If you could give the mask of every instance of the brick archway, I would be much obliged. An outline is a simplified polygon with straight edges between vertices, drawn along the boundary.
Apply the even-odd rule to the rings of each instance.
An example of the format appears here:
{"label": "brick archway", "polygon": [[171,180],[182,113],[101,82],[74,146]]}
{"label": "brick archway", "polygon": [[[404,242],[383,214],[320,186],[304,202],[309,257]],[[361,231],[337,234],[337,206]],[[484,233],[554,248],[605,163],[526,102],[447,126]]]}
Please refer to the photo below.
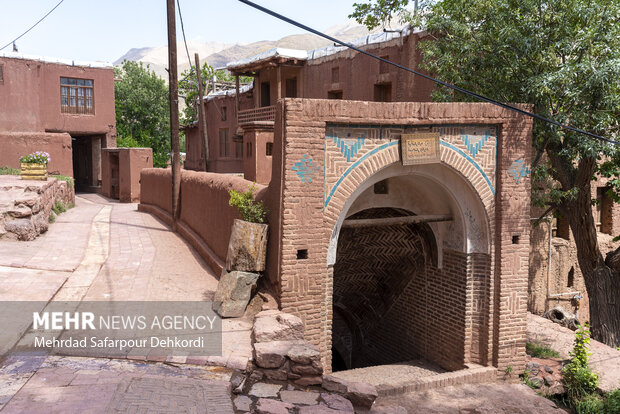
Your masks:
{"label": "brick archway", "polygon": [[[459,301],[458,324],[454,333],[437,326],[437,341],[452,349],[453,360],[444,362],[454,368],[472,362],[504,368],[516,364],[524,354],[524,332],[512,328],[525,320],[528,246],[529,236],[529,193],[528,164],[532,124],[520,116],[485,104],[382,103],[341,101],[287,99],[279,102],[275,125],[274,173],[269,195],[273,200],[274,237],[270,238],[269,277],[278,291],[282,310],[300,315],[305,322],[307,338],[320,348],[325,368],[331,366],[333,302],[333,265],[336,261],[338,237],[342,222],[348,216],[369,206],[405,208],[416,214],[453,214],[453,226],[430,225],[437,239],[439,276],[447,278]],[[437,163],[414,166],[402,166],[399,149],[402,134],[419,133],[440,135],[440,158]],[[411,205],[411,200],[398,199],[391,204],[381,202],[381,195],[372,195],[374,183],[390,178],[399,185],[411,178],[425,183],[425,190],[412,184],[401,193],[429,196],[429,188],[444,194],[428,205]],[[449,275],[439,275],[446,269],[458,269]],[[367,205],[360,201],[367,194]],[[440,210],[449,205],[448,212]]]}

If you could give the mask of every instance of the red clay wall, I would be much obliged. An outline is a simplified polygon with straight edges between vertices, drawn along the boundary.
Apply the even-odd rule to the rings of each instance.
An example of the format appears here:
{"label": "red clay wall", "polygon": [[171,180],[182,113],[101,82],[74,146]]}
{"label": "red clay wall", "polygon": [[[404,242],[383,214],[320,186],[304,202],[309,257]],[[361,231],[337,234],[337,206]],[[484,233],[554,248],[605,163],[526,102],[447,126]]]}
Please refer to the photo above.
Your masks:
{"label": "red clay wall", "polygon": [[[342,91],[342,100],[354,100],[375,101],[375,84],[391,84],[391,102],[429,102],[434,85],[431,81],[396,68],[391,65],[383,64],[377,60],[350,50],[320,58],[308,61],[303,69],[304,97],[310,98],[327,99],[329,91]],[[418,34],[413,34],[409,36],[366,47],[367,51],[413,69],[420,70],[418,66],[421,61],[421,55],[416,45],[420,39]],[[334,70],[338,72],[336,79],[332,78]]]}
{"label": "red clay wall", "polygon": [[[107,141],[104,146],[115,146],[115,130],[114,77],[113,68],[97,68],[74,66],[31,60],[11,58],[0,58],[0,63],[3,67],[4,82],[0,84],[1,95],[9,98],[0,100],[0,129],[4,131],[42,131],[65,132],[76,135],[107,134]],[[92,79],[94,83],[95,113],[91,115],[66,114],[61,112],[60,91],[60,77],[71,77],[85,79]]]}
{"label": "red clay wall", "polygon": [[[236,176],[220,174],[189,171],[183,171],[181,183],[181,210],[180,214],[181,224],[188,227],[194,234],[187,235],[181,232],[211,266],[217,271],[218,264],[225,262],[227,253],[229,239],[234,219],[241,218],[236,208],[229,206],[229,190],[246,191],[252,182]],[[171,213],[171,169],[144,169],[141,174],[140,210],[149,211],[149,206],[154,206],[166,212],[169,217]],[[266,192],[266,187],[258,185],[257,198],[263,198]],[[201,241],[207,248],[200,246]],[[197,236],[199,240],[191,240]]]}
{"label": "red clay wall", "polygon": [[51,174],[60,174],[73,177],[72,152],[72,146],[70,134],[62,133],[28,132],[0,132],[0,167],[5,166],[19,169],[21,165],[19,161],[20,157],[36,151],[42,151],[50,153],[51,161],[48,166],[48,172]]}

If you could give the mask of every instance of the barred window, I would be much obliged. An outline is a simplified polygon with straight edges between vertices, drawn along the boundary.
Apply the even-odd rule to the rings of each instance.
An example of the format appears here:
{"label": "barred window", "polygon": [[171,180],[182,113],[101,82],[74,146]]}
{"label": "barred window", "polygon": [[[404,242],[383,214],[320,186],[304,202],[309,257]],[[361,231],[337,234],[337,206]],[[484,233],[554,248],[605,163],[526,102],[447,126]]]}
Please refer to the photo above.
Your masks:
{"label": "barred window", "polygon": [[94,114],[94,95],[93,80],[61,77],[60,80],[61,104],[61,112],[65,113],[84,114]]}

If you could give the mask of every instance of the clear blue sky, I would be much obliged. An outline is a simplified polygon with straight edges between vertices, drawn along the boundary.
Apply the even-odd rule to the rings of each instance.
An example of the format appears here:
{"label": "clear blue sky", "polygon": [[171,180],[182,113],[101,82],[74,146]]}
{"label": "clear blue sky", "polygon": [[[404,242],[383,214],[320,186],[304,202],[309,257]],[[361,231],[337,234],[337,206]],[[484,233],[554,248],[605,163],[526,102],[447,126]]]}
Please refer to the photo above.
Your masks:
{"label": "clear blue sky", "polygon": [[[46,19],[16,43],[21,53],[79,60],[95,60],[114,61],[132,47],[160,46],[167,43],[166,24],[166,0],[66,0]],[[259,40],[274,40],[290,34],[303,33],[300,29],[279,21],[235,0],[180,0],[188,40],[193,39],[234,43],[247,43]],[[254,0],[259,4],[272,9],[321,30],[337,24],[346,23],[347,15],[351,13],[354,0]],[[55,6],[61,0],[0,0],[0,47],[17,37]],[[177,13],[177,26],[179,41],[182,37]],[[10,46],[2,51],[12,50]]]}

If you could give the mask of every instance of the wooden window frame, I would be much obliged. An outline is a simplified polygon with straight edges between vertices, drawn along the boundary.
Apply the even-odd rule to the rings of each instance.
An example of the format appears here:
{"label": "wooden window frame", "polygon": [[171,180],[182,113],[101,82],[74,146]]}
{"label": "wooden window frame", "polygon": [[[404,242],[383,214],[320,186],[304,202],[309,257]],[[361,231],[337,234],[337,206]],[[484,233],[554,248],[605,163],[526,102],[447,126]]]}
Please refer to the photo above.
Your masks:
{"label": "wooden window frame", "polygon": [[61,112],[69,114],[90,115],[95,115],[95,106],[94,79],[60,77],[60,96]]}
{"label": "wooden window frame", "polygon": [[219,153],[221,158],[230,158],[230,143],[229,128],[219,128],[219,140],[220,144]]}

